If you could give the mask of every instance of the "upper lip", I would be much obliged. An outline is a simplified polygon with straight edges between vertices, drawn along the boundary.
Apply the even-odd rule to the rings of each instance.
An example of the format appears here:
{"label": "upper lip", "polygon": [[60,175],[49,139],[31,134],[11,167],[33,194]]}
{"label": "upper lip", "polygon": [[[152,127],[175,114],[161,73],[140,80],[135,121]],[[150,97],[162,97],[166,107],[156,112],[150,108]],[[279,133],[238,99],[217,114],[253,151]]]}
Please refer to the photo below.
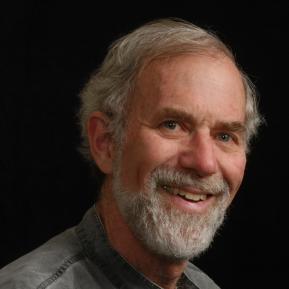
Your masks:
{"label": "upper lip", "polygon": [[181,191],[188,194],[197,195],[212,195],[211,193],[204,191],[201,190],[194,187],[189,186],[185,186],[167,185],[163,185],[162,187],[170,191],[171,190],[176,190]]}
{"label": "upper lip", "polygon": [[209,194],[209,193],[193,187],[187,186],[181,186],[179,187],[175,186],[171,186],[172,189],[176,189],[182,191],[183,191],[190,194],[200,194],[202,195],[207,194],[205,195]]}

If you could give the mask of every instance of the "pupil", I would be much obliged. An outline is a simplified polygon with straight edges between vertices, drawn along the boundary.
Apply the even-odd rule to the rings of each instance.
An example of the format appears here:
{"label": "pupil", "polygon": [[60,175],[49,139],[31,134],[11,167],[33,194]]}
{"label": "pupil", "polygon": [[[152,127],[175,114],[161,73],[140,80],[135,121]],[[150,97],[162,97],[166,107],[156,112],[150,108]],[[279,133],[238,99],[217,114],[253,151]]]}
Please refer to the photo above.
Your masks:
{"label": "pupil", "polygon": [[223,134],[222,137],[223,140],[227,141],[229,138],[230,137],[226,134]]}
{"label": "pupil", "polygon": [[172,121],[168,121],[170,122],[167,122],[167,127],[171,129],[175,128],[176,124]]}

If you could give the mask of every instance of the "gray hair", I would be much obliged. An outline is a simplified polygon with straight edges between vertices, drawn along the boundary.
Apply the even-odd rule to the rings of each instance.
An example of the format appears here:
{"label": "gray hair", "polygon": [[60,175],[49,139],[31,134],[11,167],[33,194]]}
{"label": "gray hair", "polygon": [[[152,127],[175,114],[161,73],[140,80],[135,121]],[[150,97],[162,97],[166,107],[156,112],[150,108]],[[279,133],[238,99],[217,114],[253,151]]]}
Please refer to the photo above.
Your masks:
{"label": "gray hair", "polygon": [[119,39],[112,44],[100,68],[92,75],[80,94],[81,102],[81,107],[79,112],[82,140],[81,152],[86,159],[91,160],[89,149],[87,130],[87,122],[91,114],[95,111],[100,111],[106,114],[110,119],[110,132],[116,141],[120,141],[125,127],[127,103],[134,88],[136,77],[145,65],[149,62],[157,58],[178,55],[188,53],[217,55],[221,53],[228,57],[235,63],[239,70],[243,80],[246,96],[246,128],[247,148],[251,139],[256,133],[262,119],[258,111],[255,88],[247,75],[239,68],[233,55],[229,48],[213,33],[180,19],[161,19],[146,24]]}

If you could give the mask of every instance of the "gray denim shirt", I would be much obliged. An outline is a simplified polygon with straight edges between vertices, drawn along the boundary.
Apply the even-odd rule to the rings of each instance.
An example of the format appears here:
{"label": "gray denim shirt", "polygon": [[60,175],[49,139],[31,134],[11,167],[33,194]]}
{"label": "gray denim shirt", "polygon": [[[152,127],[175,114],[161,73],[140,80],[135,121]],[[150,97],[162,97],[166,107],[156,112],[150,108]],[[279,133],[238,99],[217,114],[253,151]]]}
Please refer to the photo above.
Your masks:
{"label": "gray denim shirt", "polygon": [[[95,211],[94,206],[88,211],[79,225],[68,230],[53,238],[40,247],[3,268],[0,272],[0,289],[90,289],[99,288],[112,289],[119,288],[126,289],[133,288],[138,289],[149,288],[154,289],[161,288],[149,280],[143,275],[128,264],[108,243],[102,224]],[[182,277],[182,288],[215,289],[219,288],[208,276],[190,262]]]}

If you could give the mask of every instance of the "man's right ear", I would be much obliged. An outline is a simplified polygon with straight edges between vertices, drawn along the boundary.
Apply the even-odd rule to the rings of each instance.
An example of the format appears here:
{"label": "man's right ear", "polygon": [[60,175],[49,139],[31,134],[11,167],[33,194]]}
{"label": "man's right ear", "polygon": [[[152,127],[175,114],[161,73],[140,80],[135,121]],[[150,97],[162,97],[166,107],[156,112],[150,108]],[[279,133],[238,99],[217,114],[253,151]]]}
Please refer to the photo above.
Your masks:
{"label": "man's right ear", "polygon": [[106,174],[112,174],[113,148],[113,141],[111,136],[109,132],[109,118],[103,113],[98,111],[92,113],[87,123],[87,130],[89,142],[91,156],[92,156],[95,162],[101,171]]}

